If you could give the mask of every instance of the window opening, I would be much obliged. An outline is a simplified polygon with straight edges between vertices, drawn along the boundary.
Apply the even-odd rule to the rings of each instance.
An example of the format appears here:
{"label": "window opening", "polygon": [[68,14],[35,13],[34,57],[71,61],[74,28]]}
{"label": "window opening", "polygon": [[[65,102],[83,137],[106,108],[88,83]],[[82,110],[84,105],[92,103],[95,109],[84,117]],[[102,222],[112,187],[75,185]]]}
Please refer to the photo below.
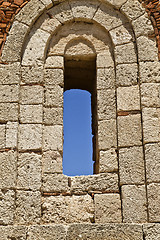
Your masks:
{"label": "window opening", "polygon": [[63,157],[63,173],[70,176],[81,175],[90,175],[94,173],[98,173],[98,167],[97,134],[97,110],[96,87],[96,58],[92,57],[91,59],[80,59],[76,60],[70,59],[66,57],[64,65],[64,134]]}

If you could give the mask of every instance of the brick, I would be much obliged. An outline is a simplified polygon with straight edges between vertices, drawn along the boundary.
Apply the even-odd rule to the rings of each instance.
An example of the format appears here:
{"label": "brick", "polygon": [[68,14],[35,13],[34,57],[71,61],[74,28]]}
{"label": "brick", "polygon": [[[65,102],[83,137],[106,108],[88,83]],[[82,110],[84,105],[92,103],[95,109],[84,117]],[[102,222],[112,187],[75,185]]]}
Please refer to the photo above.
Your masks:
{"label": "brick", "polygon": [[97,69],[97,90],[102,89],[110,89],[115,87],[115,75],[114,68],[110,67],[111,68],[101,68]]}
{"label": "brick", "polygon": [[20,81],[20,63],[14,63],[12,64],[4,65],[0,65],[0,84],[18,84]]}
{"label": "brick", "polygon": [[103,51],[103,52],[98,54],[97,57],[97,68],[103,68],[114,67],[114,63],[113,58],[109,50],[105,50],[107,51]]}
{"label": "brick", "polygon": [[62,173],[62,158],[61,154],[57,151],[46,151],[48,152],[44,152],[43,155],[42,161],[43,165],[43,173]]}
{"label": "brick", "polygon": [[36,85],[38,86],[22,86],[20,92],[20,103],[23,104],[42,104],[43,102],[43,88],[44,87]]}
{"label": "brick", "polygon": [[44,98],[45,98],[44,102],[45,106],[54,107],[63,107],[63,88],[59,86],[46,86],[45,89],[45,94]]}
{"label": "brick", "polygon": [[[150,38],[143,36],[139,36],[141,37],[137,38],[138,54],[140,63],[142,61],[155,61],[157,58],[157,51],[156,44],[155,40],[152,39],[148,39]],[[147,47],[147,52],[146,49],[146,45]]]}
{"label": "brick", "polygon": [[138,67],[136,63],[131,63],[133,64],[121,64],[116,66],[116,84],[119,86],[130,86],[135,85],[137,84],[138,76]]}
{"label": "brick", "polygon": [[117,64],[122,64],[131,63],[135,63],[137,62],[137,58],[134,45],[133,43],[128,43],[128,44],[117,46],[115,48],[115,60]]}
{"label": "brick", "polygon": [[0,148],[5,148],[6,138],[6,128],[5,124],[1,125],[0,126]]}
{"label": "brick", "polygon": [[14,207],[15,196],[15,192],[13,190],[9,190],[3,191],[3,190],[1,191],[0,189],[0,224],[3,225],[13,224],[14,220],[14,213],[15,205]]}
{"label": "brick", "polygon": [[43,117],[43,110],[42,105],[20,105],[20,122],[23,123],[42,123]]}
{"label": "brick", "polygon": [[54,126],[44,126],[43,131],[43,149],[46,150],[57,150],[62,151],[63,139],[63,131],[62,126],[56,125]]}
{"label": "brick", "polygon": [[130,20],[136,19],[137,18],[143,14],[144,12],[145,14],[145,10],[142,6],[141,3],[135,0],[128,0],[127,2],[123,4],[121,10],[122,8],[122,10],[127,16]]}
{"label": "brick", "polygon": [[45,192],[60,193],[64,192],[65,193],[69,191],[70,189],[68,185],[68,177],[62,174],[45,174],[43,175],[42,184],[42,191]]}
{"label": "brick", "polygon": [[19,89],[18,85],[0,85],[0,102],[4,103],[11,102],[11,103],[14,102],[18,102],[19,98]]}
{"label": "brick", "polygon": [[43,67],[41,66],[32,66],[28,67],[22,67],[21,72],[22,70],[22,79],[21,77],[22,83],[29,84],[39,84],[43,83],[44,79],[43,78],[44,73],[43,72]]}
{"label": "brick", "polygon": [[0,226],[0,235],[3,240],[8,240],[9,238],[12,239],[17,239],[26,240],[27,231],[27,227],[23,226]]}
{"label": "brick", "polygon": [[44,119],[43,119],[45,124],[48,125],[63,125],[63,108],[58,108],[60,107],[56,108],[54,107],[50,107],[48,108],[44,108]]}
{"label": "brick", "polygon": [[54,68],[63,69],[64,67],[64,60],[62,56],[50,56],[46,59],[45,68]]}
{"label": "brick", "polygon": [[118,171],[118,163],[116,149],[112,148],[106,151],[100,151],[99,168],[100,173],[109,172],[113,172]]}
{"label": "brick", "polygon": [[149,107],[160,107],[160,99],[159,95],[160,91],[160,84],[158,83],[142,83],[141,88],[141,92],[142,106]]}
{"label": "brick", "polygon": [[148,204],[149,218],[149,222],[159,222],[160,220],[160,184],[158,183],[152,183],[147,186],[148,192]]}
{"label": "brick", "polygon": [[6,148],[15,148],[17,147],[17,143],[18,129],[18,122],[7,122],[6,127]]}
{"label": "brick", "polygon": [[48,85],[58,85],[62,87],[64,86],[64,73],[62,69],[45,69],[44,72],[44,83]]}
{"label": "brick", "polygon": [[109,31],[113,42],[116,47],[116,45],[125,44],[131,42],[133,42],[134,37],[133,32],[130,27],[128,23],[128,25],[126,24],[127,25],[122,25],[116,28],[111,30],[112,31]]}
{"label": "brick", "polygon": [[4,122],[2,123],[9,121],[17,121],[18,119],[18,104],[16,103],[0,103],[0,122]]}
{"label": "brick", "polygon": [[153,83],[155,82],[160,83],[160,62],[156,61],[152,62],[140,62],[140,69],[141,81],[144,83]]}

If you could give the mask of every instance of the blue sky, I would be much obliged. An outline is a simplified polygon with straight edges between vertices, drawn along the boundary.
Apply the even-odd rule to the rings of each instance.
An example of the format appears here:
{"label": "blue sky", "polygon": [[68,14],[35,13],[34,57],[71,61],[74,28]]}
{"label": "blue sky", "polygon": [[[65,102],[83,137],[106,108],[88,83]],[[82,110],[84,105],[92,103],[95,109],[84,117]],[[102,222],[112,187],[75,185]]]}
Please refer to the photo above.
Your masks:
{"label": "blue sky", "polygon": [[87,91],[76,89],[71,89],[73,90],[68,90],[64,92],[64,117],[63,115],[64,121],[64,134],[63,157],[63,173],[68,176],[83,175],[89,175],[93,174],[92,148],[91,115],[91,94]]}

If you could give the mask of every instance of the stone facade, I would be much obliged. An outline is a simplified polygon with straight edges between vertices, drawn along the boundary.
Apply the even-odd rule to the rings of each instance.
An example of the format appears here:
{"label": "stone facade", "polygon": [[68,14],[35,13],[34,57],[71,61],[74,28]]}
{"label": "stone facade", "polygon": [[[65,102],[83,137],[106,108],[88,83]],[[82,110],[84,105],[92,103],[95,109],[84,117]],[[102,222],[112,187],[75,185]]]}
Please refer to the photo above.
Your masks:
{"label": "stone facade", "polygon": [[[160,66],[154,33],[154,29],[145,10],[155,7],[158,1],[143,1],[143,5],[137,0],[59,0],[55,1],[45,0],[32,0],[22,8],[23,1],[16,1],[13,7],[19,5],[22,9],[16,15],[2,52],[0,67],[0,188],[0,239],[49,240],[65,239],[70,240],[74,239],[109,240],[113,239],[136,240],[160,239],[160,172],[160,73]],[[63,98],[65,63],[66,59],[73,61],[85,61],[89,64],[92,58],[96,61],[97,126],[96,147],[95,174],[91,176],[79,176],[73,177],[65,176],[62,169],[63,153]]]}

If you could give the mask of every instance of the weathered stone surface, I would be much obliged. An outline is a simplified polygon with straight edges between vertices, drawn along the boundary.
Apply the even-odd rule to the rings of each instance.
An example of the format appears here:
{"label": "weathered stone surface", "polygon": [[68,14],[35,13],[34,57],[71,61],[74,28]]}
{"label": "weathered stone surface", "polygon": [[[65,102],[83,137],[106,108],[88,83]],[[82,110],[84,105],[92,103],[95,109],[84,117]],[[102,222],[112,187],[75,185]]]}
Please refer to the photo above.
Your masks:
{"label": "weathered stone surface", "polygon": [[147,13],[144,14],[136,19],[136,21],[135,19],[132,23],[134,27],[134,31],[136,35],[136,37],[138,37],[142,35],[143,36],[145,35],[146,36],[154,34],[154,29],[152,24],[149,18]]}
{"label": "weathered stone surface", "polygon": [[29,227],[27,235],[28,235],[28,239],[27,240],[59,240],[66,240],[66,227],[62,225],[48,226],[50,225],[42,225],[38,226],[38,225],[36,226],[31,226]]}
{"label": "weathered stone surface", "polygon": [[55,150],[62,151],[63,139],[63,131],[62,126],[58,125],[54,125],[56,126],[44,126],[43,131],[43,149],[46,150]]}
{"label": "weathered stone surface", "polygon": [[117,46],[115,48],[115,60],[117,64],[121,63],[125,64],[123,63],[135,63],[137,62],[137,58],[135,50],[135,47],[133,43],[128,43],[128,44]]}
{"label": "weathered stone surface", "polygon": [[141,118],[140,114],[138,114],[134,115],[122,116],[118,117],[118,136],[119,146],[123,147],[126,146],[141,145],[142,143],[142,137],[141,122]]}
{"label": "weathered stone surface", "polygon": [[114,67],[114,63],[113,58],[110,51],[109,52],[109,48],[108,50],[104,51],[103,52],[98,54],[97,57],[97,68],[105,68]]}
{"label": "weathered stone surface", "polygon": [[105,192],[117,192],[119,191],[118,184],[118,175],[115,173],[102,173],[100,174],[88,176],[81,176],[71,177],[71,191],[76,194],[78,194],[86,192],[92,192],[96,191]]}
{"label": "weathered stone surface", "polygon": [[[15,196],[15,192],[12,190],[7,190],[3,191],[3,190],[1,191],[0,189],[0,224],[2,225],[13,224],[14,218],[14,211],[15,207],[14,206]],[[0,231],[1,233],[1,229]]]}
{"label": "weathered stone surface", "polygon": [[115,87],[115,75],[114,68],[110,67],[111,68],[101,68],[97,69],[97,90],[100,89],[110,89]]}
{"label": "weathered stone surface", "polygon": [[44,83],[50,85],[58,85],[62,87],[64,86],[64,73],[62,69],[45,69],[44,72]]}
{"label": "weathered stone surface", "polygon": [[152,183],[147,186],[148,194],[148,204],[149,218],[149,222],[159,222],[160,220],[160,184],[158,183]]}
{"label": "weathered stone surface", "polygon": [[48,151],[43,153],[42,162],[43,166],[42,164],[42,169],[43,173],[62,173],[62,155],[57,151]]}
{"label": "weathered stone surface", "polygon": [[2,125],[0,125],[0,148],[5,148],[6,138],[6,125],[4,124]]}
{"label": "weathered stone surface", "polygon": [[67,240],[83,239],[92,240],[109,240],[113,239],[120,240],[124,239],[127,240],[143,240],[142,226],[141,225],[131,224],[75,224],[69,226],[67,234]]}
{"label": "weathered stone surface", "polygon": [[22,70],[22,76],[21,81],[22,79],[22,85],[23,83],[26,84],[39,84],[43,83],[44,79],[43,81],[43,67],[41,66],[32,66],[28,67],[22,67],[21,72]]}
{"label": "weathered stone surface", "polygon": [[99,171],[100,173],[109,172],[113,172],[118,171],[118,163],[116,149],[112,148],[106,151],[100,151],[99,167]]}
{"label": "weathered stone surface", "polygon": [[142,83],[141,88],[141,92],[142,106],[149,107],[160,107],[160,84],[158,83]]}
{"label": "weathered stone surface", "polygon": [[123,219],[124,223],[142,223],[147,222],[147,218],[146,199],[146,190],[144,185],[138,185],[140,186],[134,185],[124,185],[126,186],[122,186],[122,196],[123,214]]}
{"label": "weathered stone surface", "polygon": [[116,131],[116,120],[106,120],[104,121],[99,121],[98,124],[98,133],[99,149],[102,150],[106,150],[112,148],[110,147],[115,147],[117,146]]}
{"label": "weathered stone surface", "polygon": [[68,182],[68,177],[62,174],[45,174],[43,175],[42,184],[42,191],[45,192],[59,193],[63,192],[65,193],[69,191],[70,190]]}
{"label": "weathered stone surface", "polygon": [[95,222],[98,223],[120,223],[122,222],[121,209],[121,204],[120,195],[118,194],[97,194],[94,196],[95,208]]}
{"label": "weathered stone surface", "polygon": [[106,1],[112,4],[112,5],[118,8],[120,8],[122,5],[123,4],[127,1],[125,0],[108,0]]}
{"label": "weathered stone surface", "polygon": [[16,198],[16,213],[15,220],[17,225],[24,225],[33,224],[37,224],[40,222],[41,210],[41,193],[37,191],[33,192],[34,191],[17,191]]}
{"label": "weathered stone surface", "polygon": [[0,187],[1,189],[5,188],[14,188],[16,183],[16,168],[17,156],[16,158],[17,153],[13,151],[10,151],[6,152],[0,152]]}
{"label": "weathered stone surface", "polygon": [[63,107],[63,88],[57,85],[55,86],[49,86],[49,85],[45,87],[45,91],[44,102],[45,106],[54,107]]}
{"label": "weathered stone surface", "polygon": [[145,147],[145,153],[146,165],[147,181],[148,182],[150,183],[156,181],[156,182],[160,182],[160,160],[159,162],[160,156],[160,144],[158,143],[156,144],[146,144]]}
{"label": "weathered stone surface", "polygon": [[17,147],[17,143],[18,129],[18,122],[7,122],[6,127],[6,148],[13,148]]}
{"label": "weathered stone surface", "polygon": [[140,62],[140,69],[141,81],[145,83],[145,82],[148,83],[153,83],[155,82],[160,83],[160,62],[156,61],[152,62]]}
{"label": "weathered stone surface", "polygon": [[4,122],[3,123],[11,120],[14,121],[18,120],[18,104],[16,103],[0,103],[0,122]]}
{"label": "weathered stone surface", "polygon": [[137,84],[138,76],[138,67],[136,63],[132,63],[134,64],[121,64],[116,66],[116,84],[119,86],[129,86]]}
{"label": "weathered stone surface", "polygon": [[1,239],[6,240],[12,239],[17,240],[26,240],[27,231],[27,227],[23,226],[0,226],[0,233]]}
{"label": "weathered stone surface", "polygon": [[89,223],[93,221],[94,211],[93,199],[88,195],[84,195],[80,196],[58,196],[54,197],[54,196],[43,198],[43,202],[42,207],[43,211],[42,220],[45,223],[54,223],[58,224],[63,223],[83,223],[87,222]]}
{"label": "weathered stone surface", "polygon": [[126,25],[128,24],[124,25],[122,25],[118,27],[111,30],[110,33],[110,34],[112,38],[112,40],[115,46],[118,45],[127,43],[132,42],[133,42],[134,37],[133,34],[133,33],[129,25],[130,24]]}
{"label": "weathered stone surface", "polygon": [[33,153],[20,153],[18,159],[18,173],[17,186],[19,189],[34,190],[40,190],[41,184],[41,155],[40,155]]}
{"label": "weathered stone surface", "polygon": [[12,63],[14,64],[4,65],[0,65],[0,84],[18,84],[20,81],[20,63]]}
{"label": "weathered stone surface", "polygon": [[121,9],[127,16],[130,20],[136,19],[137,18],[143,14],[144,12],[145,14],[145,8],[143,8],[140,2],[136,0],[128,0],[127,2],[122,5]]}
{"label": "weathered stone surface", "polygon": [[156,142],[160,141],[160,110],[155,108],[144,108],[142,112],[143,119],[143,123],[144,141],[145,143]]}
{"label": "weathered stone surface", "polygon": [[109,31],[110,30],[121,25],[122,25],[124,18],[123,20],[123,15],[119,13],[120,12],[114,10],[113,7],[109,6],[110,5],[101,4],[101,5],[95,15],[93,19],[94,20],[104,27]]}
{"label": "weathered stone surface", "polygon": [[17,21],[14,21],[14,22],[11,29],[7,39],[7,41],[4,47],[2,54],[2,60],[8,62],[20,61],[21,59],[21,53],[22,47],[24,40],[25,37],[28,31],[29,27],[24,24],[21,23]]}
{"label": "weathered stone surface", "polygon": [[20,122],[23,123],[42,123],[43,117],[43,110],[42,105],[20,105]]}
{"label": "weathered stone surface", "polygon": [[121,185],[126,184],[144,184],[145,179],[144,164],[143,151],[142,147],[133,147],[129,148],[119,149],[119,167],[120,179],[120,183]]}
{"label": "weathered stone surface", "polygon": [[18,102],[19,89],[18,85],[0,85],[0,102],[4,103],[11,102]]}
{"label": "weathered stone surface", "polygon": [[54,68],[63,69],[64,67],[64,60],[62,56],[50,56],[46,59],[45,68]]}
{"label": "weathered stone surface", "polygon": [[46,108],[42,109],[44,110],[44,119],[43,119],[45,124],[48,125],[63,125],[63,108],[48,107],[50,108]]}
{"label": "weathered stone surface", "polygon": [[160,238],[160,227],[158,223],[157,224],[153,224],[149,223],[150,224],[144,224],[143,226],[143,230],[145,238],[145,240],[154,240],[152,239],[157,240]]}
{"label": "weathered stone surface", "polygon": [[21,104],[42,104],[43,102],[43,87],[41,86],[35,85],[37,86],[22,86],[20,90],[20,100]]}
{"label": "weathered stone surface", "polygon": [[24,150],[38,150],[42,148],[42,125],[38,124],[20,124],[19,127],[18,143],[19,149]]}
{"label": "weathered stone surface", "polygon": [[[157,58],[157,54],[156,41],[152,39],[147,38],[149,37],[142,36],[138,38],[137,39],[138,52],[139,60],[142,61],[155,61]],[[146,49],[146,45],[147,47],[147,52]]]}
{"label": "weathered stone surface", "polygon": [[97,90],[97,106],[98,116],[98,120],[105,120],[116,119],[116,94],[114,88],[113,90],[108,89],[106,90]]}
{"label": "weathered stone surface", "polygon": [[124,87],[119,87],[117,90],[117,106],[118,110],[122,110],[126,111],[133,110],[140,110],[140,98],[139,87],[137,84],[136,86]]}

